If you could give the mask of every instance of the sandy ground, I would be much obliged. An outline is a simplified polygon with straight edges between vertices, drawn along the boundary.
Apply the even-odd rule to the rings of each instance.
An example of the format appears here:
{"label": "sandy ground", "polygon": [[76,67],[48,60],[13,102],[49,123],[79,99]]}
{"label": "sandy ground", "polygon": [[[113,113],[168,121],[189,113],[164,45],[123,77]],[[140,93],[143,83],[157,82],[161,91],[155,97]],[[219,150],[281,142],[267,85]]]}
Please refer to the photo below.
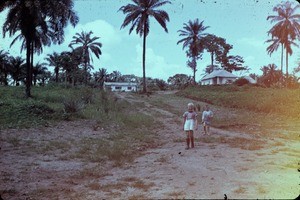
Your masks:
{"label": "sandy ground", "polygon": [[[163,122],[164,126],[156,132],[161,136],[162,146],[144,150],[137,159],[120,167],[114,166],[111,162],[92,163],[70,158],[71,153],[68,149],[75,151],[76,147],[62,147],[50,155],[42,152],[47,152],[42,146],[49,149],[54,142],[61,141],[76,143],[76,141],[80,142],[80,136],[91,138],[98,138],[108,133],[104,130],[95,130],[93,121],[64,122],[56,126],[39,129],[15,130],[2,130],[0,136],[0,171],[1,175],[0,192],[3,199],[154,199],[223,199],[225,193],[228,198],[241,199],[249,198],[254,199],[295,199],[300,193],[300,174],[297,170],[300,154],[299,140],[292,140],[287,137],[265,138],[259,137],[255,134],[246,134],[242,130],[235,132],[212,128],[210,137],[202,135],[201,128],[195,133],[196,140],[194,149],[185,150],[184,134],[181,130],[181,117],[169,111],[172,106],[183,113],[187,104],[191,100],[180,98],[171,99],[170,93],[160,93],[147,97],[134,98],[129,94],[121,93],[118,98],[123,98],[131,102],[142,102],[146,105],[140,111],[154,116]],[[165,94],[170,100],[166,102],[170,107],[163,108],[155,106],[152,102]],[[93,169],[102,172],[94,174]],[[290,132],[284,132],[285,136]]]}

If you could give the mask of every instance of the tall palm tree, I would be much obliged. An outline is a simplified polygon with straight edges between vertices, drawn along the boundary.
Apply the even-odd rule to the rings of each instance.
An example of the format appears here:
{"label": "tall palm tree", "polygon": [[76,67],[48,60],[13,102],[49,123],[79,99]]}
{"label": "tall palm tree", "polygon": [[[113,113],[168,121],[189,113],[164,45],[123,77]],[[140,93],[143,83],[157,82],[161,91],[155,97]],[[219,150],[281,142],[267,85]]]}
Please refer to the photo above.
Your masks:
{"label": "tall palm tree", "polygon": [[59,54],[56,52],[51,53],[53,54],[47,54],[48,58],[47,56],[46,61],[48,61],[48,65],[51,66],[55,67],[54,68],[55,78],[55,82],[58,83],[59,72],[61,65],[60,58],[61,58]]}
{"label": "tall palm tree", "polygon": [[90,61],[93,61],[92,56],[92,52],[99,60],[99,58],[102,53],[101,51],[102,43],[98,42],[95,41],[99,39],[99,37],[92,37],[93,32],[91,31],[87,33],[83,31],[80,33],[76,33],[74,37],[73,35],[73,39],[69,45],[73,50],[73,46],[75,45],[79,45],[76,49],[80,51],[82,55],[82,61],[84,65],[85,79],[85,83],[87,83],[88,67],[93,67],[90,65]]}
{"label": "tall palm tree", "polygon": [[15,57],[11,56],[9,60],[9,64],[11,65],[12,70],[11,75],[13,79],[16,86],[19,86],[21,79],[22,73],[22,69],[24,65],[25,59],[23,59],[23,58],[19,56]]}
{"label": "tall palm tree", "polygon": [[[180,34],[178,35],[184,37],[176,43],[178,44],[183,43],[183,49],[187,49],[187,56],[192,58],[192,60],[196,60],[200,57],[200,53],[203,51],[203,45],[201,42],[201,38],[205,36],[207,34],[203,32],[210,26],[204,26],[203,23],[205,21],[199,22],[198,18],[193,21],[189,20],[188,23],[184,23],[183,29],[178,31]],[[194,74],[193,78],[195,83],[195,74],[197,66],[195,66],[193,70]]]}
{"label": "tall palm tree", "polygon": [[283,72],[283,48],[284,50],[283,42],[281,42],[280,38],[276,37],[272,37],[272,39],[267,40],[266,43],[272,43],[267,47],[267,51],[270,56],[271,56],[271,54],[279,48],[280,45],[281,47],[281,72]]}
{"label": "tall palm tree", "polygon": [[131,23],[131,26],[129,30],[129,35],[136,28],[136,33],[143,37],[143,55],[142,59],[143,75],[143,92],[145,93],[147,92],[146,85],[146,74],[145,70],[146,54],[146,38],[149,33],[150,29],[150,25],[149,18],[154,17],[159,24],[164,28],[165,32],[169,32],[166,26],[166,22],[169,21],[169,16],[167,12],[158,8],[166,4],[170,4],[171,2],[167,0],[132,0],[134,4],[128,4],[125,6],[123,6],[118,10],[123,12],[126,16],[122,25],[121,24],[121,28],[125,28],[127,26]]}
{"label": "tall palm tree", "polygon": [[[0,2],[0,12],[7,8],[9,9],[8,14],[3,26],[3,32],[4,36],[8,32],[10,37],[19,32],[21,33],[14,40],[23,38],[24,41],[22,45],[21,49],[25,47],[26,51],[26,67],[27,71],[26,86],[26,96],[30,98],[31,94],[30,89],[31,83],[33,56],[33,52],[37,52],[40,47],[44,45],[50,45],[50,41],[59,44],[63,41],[64,32],[63,30],[67,25],[69,20],[74,27],[78,22],[78,18],[73,10],[73,0],[46,1],[34,0],[5,0]],[[47,40],[47,38],[51,40]]]}
{"label": "tall palm tree", "polygon": [[279,38],[281,43],[282,43],[286,51],[286,76],[288,76],[288,55],[292,55],[291,43],[292,44],[296,44],[293,42],[297,39],[300,39],[300,14],[296,14],[297,10],[300,6],[299,4],[294,7],[292,3],[288,1],[286,3],[280,4],[275,7],[274,7],[273,11],[277,13],[277,15],[271,15],[266,18],[272,22],[270,23],[277,23],[267,32],[273,36],[271,37]]}

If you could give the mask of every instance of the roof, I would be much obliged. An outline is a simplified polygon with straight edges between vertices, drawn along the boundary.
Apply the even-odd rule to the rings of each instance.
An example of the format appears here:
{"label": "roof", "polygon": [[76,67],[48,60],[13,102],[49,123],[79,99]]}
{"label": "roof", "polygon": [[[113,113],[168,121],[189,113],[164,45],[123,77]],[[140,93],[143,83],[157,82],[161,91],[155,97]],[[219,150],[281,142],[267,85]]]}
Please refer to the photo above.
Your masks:
{"label": "roof", "polygon": [[137,83],[129,82],[104,82],[104,85],[109,86],[137,86]]}
{"label": "roof", "polygon": [[215,70],[209,74],[205,75],[201,80],[205,80],[210,79],[217,77],[233,78],[237,78],[237,76],[225,70]]}
{"label": "roof", "polygon": [[247,79],[249,82],[253,84],[257,82],[256,80],[249,76],[244,76],[243,78]]}

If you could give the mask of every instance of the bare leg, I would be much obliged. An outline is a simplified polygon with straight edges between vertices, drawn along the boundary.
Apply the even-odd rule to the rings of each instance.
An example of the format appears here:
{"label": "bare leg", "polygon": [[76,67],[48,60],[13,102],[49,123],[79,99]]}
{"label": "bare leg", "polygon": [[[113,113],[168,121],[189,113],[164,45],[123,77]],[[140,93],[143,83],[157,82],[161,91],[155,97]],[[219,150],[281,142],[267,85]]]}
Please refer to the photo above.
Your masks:
{"label": "bare leg", "polygon": [[192,148],[194,148],[194,140],[193,131],[190,131],[191,147]]}
{"label": "bare leg", "polygon": [[206,125],[204,122],[203,125],[204,135],[207,134]]}
{"label": "bare leg", "polygon": [[186,149],[189,149],[190,137],[189,132],[191,131],[186,131],[186,145],[187,143]]}

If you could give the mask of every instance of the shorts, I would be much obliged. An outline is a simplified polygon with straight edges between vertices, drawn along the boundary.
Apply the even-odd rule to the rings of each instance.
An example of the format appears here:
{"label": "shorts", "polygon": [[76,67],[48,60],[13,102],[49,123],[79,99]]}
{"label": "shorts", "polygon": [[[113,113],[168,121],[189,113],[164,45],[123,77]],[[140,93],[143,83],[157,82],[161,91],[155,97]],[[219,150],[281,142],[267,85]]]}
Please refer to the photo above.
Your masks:
{"label": "shorts", "polygon": [[203,126],[210,126],[211,122],[210,124],[210,121],[204,121],[203,124]]}
{"label": "shorts", "polygon": [[184,131],[187,131],[194,130],[194,124],[195,126],[194,120],[190,119],[188,120],[186,120],[184,126]]}

